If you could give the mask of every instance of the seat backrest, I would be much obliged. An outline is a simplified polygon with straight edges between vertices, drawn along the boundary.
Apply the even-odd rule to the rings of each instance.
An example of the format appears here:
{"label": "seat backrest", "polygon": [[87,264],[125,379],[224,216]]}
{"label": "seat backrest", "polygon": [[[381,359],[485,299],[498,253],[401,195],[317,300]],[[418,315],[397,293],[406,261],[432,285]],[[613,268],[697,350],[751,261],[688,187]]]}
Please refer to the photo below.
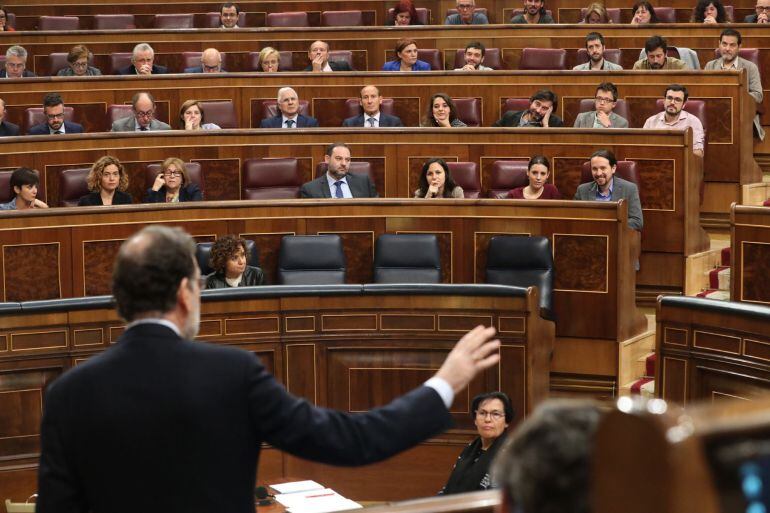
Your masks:
{"label": "seat backrest", "polygon": [[528,161],[524,160],[499,160],[493,162],[490,177],[490,181],[488,191],[488,197],[493,198],[499,198],[507,196],[508,192],[515,188],[528,185],[527,168]]}
{"label": "seat backrest", "polygon": [[[640,179],[636,161],[623,160],[617,162],[617,166],[615,174],[622,179],[635,183],[638,187],[640,184]],[[582,163],[581,178],[581,183],[588,183],[593,181],[590,165],[590,160]]]}
{"label": "seat backrest", "polygon": [[[348,98],[345,103],[345,111],[344,118],[354,117],[363,114],[363,110],[361,106],[358,98]],[[390,115],[394,115],[394,102],[392,98],[383,98],[380,107],[381,114],[382,113]]]}
{"label": "seat backrest", "polygon": [[735,21],[734,10],[734,6],[729,4],[724,4],[724,7],[726,15],[729,20],[731,20]]}
{"label": "seat backrest", "polygon": [[468,198],[475,199],[479,198],[481,191],[481,184],[477,164],[474,162],[446,162],[449,170],[456,184],[463,188],[464,198]]}
{"label": "seat backrest", "polygon": [[478,127],[482,125],[481,98],[454,98],[453,101],[455,103],[458,118],[470,127]]}
{"label": "seat backrest", "polygon": [[116,52],[110,54],[110,65],[109,74],[116,74],[121,69],[131,65],[132,52]]}
{"label": "seat backrest", "polygon": [[266,23],[266,27],[309,27],[309,21],[307,12],[283,12],[279,13],[271,13],[267,14]]}
{"label": "seat backrest", "polygon": [[153,23],[153,28],[160,29],[183,29],[194,28],[194,14],[190,13],[181,13],[179,14],[156,14]]}
{"label": "seat backrest", "polygon": [[[486,48],[482,65],[497,70],[504,69],[500,49],[498,48]],[[454,61],[453,68],[462,68],[465,64],[465,48],[457,49]]]}
{"label": "seat backrest", "polygon": [[45,31],[66,31],[79,30],[80,22],[78,16],[40,16],[38,22],[38,30]]}
{"label": "seat backrest", "polygon": [[16,28],[16,17],[15,13],[7,12],[7,24],[9,27]]}
{"label": "seat backrest", "polygon": [[[626,101],[623,99],[618,99],[615,106],[613,110],[616,114],[628,120],[628,107]],[[581,99],[579,106],[579,113],[594,111],[595,107],[595,99]]]}
{"label": "seat backrest", "polygon": [[136,28],[135,23],[135,19],[133,14],[95,14],[93,18],[94,30],[119,30],[132,29]]}
{"label": "seat backrest", "polygon": [[111,128],[112,123],[116,121],[133,115],[132,105],[120,104],[112,104],[107,107],[106,116],[106,126],[108,131],[110,126]]}
{"label": "seat backrest", "polygon": [[283,237],[279,250],[278,263],[278,283],[282,285],[306,285],[339,284],[345,283],[346,273],[346,263],[341,239],[339,235],[316,235],[294,236],[289,235]]}
{"label": "seat backrest", "polygon": [[[349,168],[350,173],[362,176],[367,176],[372,183],[376,183],[371,163],[367,161],[351,161]],[[316,178],[322,176],[327,172],[328,166],[326,162],[321,161],[316,166]]]}
{"label": "seat backrest", "polygon": [[348,50],[335,50],[329,52],[328,57],[329,62],[343,62],[347,63],[350,68],[353,69],[353,58],[352,51]]}
{"label": "seat backrest", "polygon": [[[703,126],[704,132],[708,130],[705,101],[696,99],[688,99],[683,108],[683,110],[699,118]],[[664,99],[660,98],[656,100],[656,107],[658,112],[663,110],[664,106]]]}
{"label": "seat backrest", "polygon": [[[417,20],[423,25],[430,25],[430,10],[426,8],[416,7],[415,9],[417,16]],[[387,12],[387,18],[389,22],[392,22],[394,18],[394,8],[389,8]]]}
{"label": "seat backrest", "polygon": [[521,70],[564,70],[566,67],[566,50],[559,48],[523,48],[519,68]]}
{"label": "seat backrest", "polygon": [[434,234],[383,234],[378,237],[375,246],[373,277],[374,283],[441,283],[441,265],[438,241]]}
{"label": "seat backrest", "polygon": [[[616,24],[621,23],[621,8],[606,8],[607,13],[608,17],[611,21],[611,22]],[[581,21],[585,19],[587,8],[583,7],[585,8],[581,8],[580,19]]]}
{"label": "seat backrest", "polygon": [[[262,103],[262,119],[266,119],[277,116],[279,113],[278,105],[276,100],[264,100]],[[299,100],[299,114],[309,116],[309,102],[306,100]]]}
{"label": "seat backrest", "polygon": [[300,188],[303,182],[303,178],[296,158],[267,158],[265,159],[247,159],[243,165],[242,188],[242,199],[290,199],[298,197]]}
{"label": "seat backrest", "polygon": [[547,237],[535,236],[519,236],[501,235],[490,238],[487,254],[486,274],[485,283],[524,287],[537,286],[539,295],[540,316],[550,320],[554,320],[553,304],[553,291],[554,267],[550,241]]}
{"label": "seat backrest", "polygon": [[[605,48],[603,55],[606,60],[613,63],[620,65],[621,61],[621,49],[611,49]],[[589,61],[589,56],[586,48],[580,48],[577,52],[577,62],[580,64],[585,63]]]}
{"label": "seat backrest", "polygon": [[659,23],[676,23],[676,15],[675,11],[673,7],[667,7],[659,6],[654,7],[655,13]]}
{"label": "seat backrest", "polygon": [[346,10],[344,11],[325,11],[321,13],[321,26],[331,27],[356,26],[363,26],[363,13],[359,10]]}
{"label": "seat backrest", "polygon": [[[210,259],[211,249],[214,243],[210,242],[200,242],[196,244],[196,259],[202,276],[210,274],[214,272],[214,270],[210,265]],[[259,251],[253,240],[245,239],[246,245],[246,249],[247,265],[257,267],[259,266]]]}
{"label": "seat backrest", "polygon": [[[205,14],[204,28],[218,28],[221,26],[220,13],[218,12],[209,12]],[[238,27],[242,28],[246,26],[246,11],[239,12],[238,23]]]}
{"label": "seat backrest", "polygon": [[529,108],[530,102],[528,98],[506,98],[503,105],[503,109],[501,114],[511,111],[516,112],[526,110]]}
{"label": "seat backrest", "polygon": [[[43,111],[43,107],[28,107],[25,111],[23,122],[23,132],[26,133],[32,126],[47,122],[47,118]],[[65,121],[72,122],[74,114],[74,108],[65,105],[64,110],[64,117]]]}
{"label": "seat backrest", "polygon": [[59,175],[59,193],[60,195],[59,206],[66,207],[77,206],[79,199],[89,193],[87,182],[87,178],[91,168],[71,168],[62,170]]}
{"label": "seat backrest", "polygon": [[[197,185],[204,194],[205,195],[202,170],[199,162],[185,162],[184,164],[185,168],[188,173],[191,182]],[[148,188],[152,187],[157,176],[161,171],[161,163],[154,163],[146,165],[145,178],[145,187]]]}
{"label": "seat backrest", "polygon": [[237,117],[232,100],[211,100],[207,101],[199,101],[205,113],[205,123],[213,123],[224,129],[228,129],[239,128]]}
{"label": "seat backrest", "polygon": [[11,192],[10,185],[10,180],[13,170],[4,170],[0,172],[0,203],[7,203],[14,197],[15,193]]}
{"label": "seat backrest", "polygon": [[418,49],[418,59],[427,62],[430,66],[432,70],[444,70],[443,63],[442,63],[440,50],[436,49]]}

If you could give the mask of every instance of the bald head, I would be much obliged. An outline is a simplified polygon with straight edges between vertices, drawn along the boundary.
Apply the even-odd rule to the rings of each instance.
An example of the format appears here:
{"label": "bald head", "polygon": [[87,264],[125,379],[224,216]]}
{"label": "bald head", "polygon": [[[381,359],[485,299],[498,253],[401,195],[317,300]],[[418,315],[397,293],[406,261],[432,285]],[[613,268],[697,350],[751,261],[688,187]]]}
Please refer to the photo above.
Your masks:
{"label": "bald head", "polygon": [[222,71],[221,65],[222,59],[220,52],[214,48],[209,48],[204,50],[201,56],[201,65],[203,73],[217,73]]}

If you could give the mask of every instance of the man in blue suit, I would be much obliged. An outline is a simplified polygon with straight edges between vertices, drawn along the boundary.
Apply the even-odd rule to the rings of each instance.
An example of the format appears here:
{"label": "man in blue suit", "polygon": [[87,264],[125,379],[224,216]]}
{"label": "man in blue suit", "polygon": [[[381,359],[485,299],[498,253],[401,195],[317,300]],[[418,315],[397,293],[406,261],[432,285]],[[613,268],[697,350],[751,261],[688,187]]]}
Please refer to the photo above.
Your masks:
{"label": "man in blue suit", "polygon": [[58,93],[47,93],[44,98],[43,107],[43,111],[48,121],[32,126],[28,131],[28,135],[56,135],[68,133],[84,133],[82,125],[64,120],[64,106],[62,98]]}
{"label": "man in blue suit", "polygon": [[363,109],[364,114],[345,119],[342,126],[345,127],[369,127],[373,128],[380,127],[402,127],[404,126],[400,118],[390,115],[382,113],[380,109],[383,99],[377,87],[372,85],[367,85],[362,88],[360,94],[360,104]]}
{"label": "man in blue suit", "polygon": [[260,128],[305,128],[318,127],[318,121],[314,118],[302,115],[299,112],[300,105],[297,93],[291,87],[284,87],[278,90],[277,99],[279,114],[271,118],[261,120]]}

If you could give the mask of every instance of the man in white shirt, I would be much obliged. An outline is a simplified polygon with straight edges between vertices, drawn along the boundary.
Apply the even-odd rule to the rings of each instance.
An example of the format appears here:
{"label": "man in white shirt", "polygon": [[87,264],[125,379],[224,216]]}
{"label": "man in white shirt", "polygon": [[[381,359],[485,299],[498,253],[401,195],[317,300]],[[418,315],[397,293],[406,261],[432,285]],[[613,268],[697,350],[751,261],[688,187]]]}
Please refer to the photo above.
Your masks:
{"label": "man in white shirt", "polygon": [[295,90],[289,87],[284,87],[278,90],[277,101],[279,112],[276,116],[261,120],[260,128],[307,128],[318,127],[318,121],[314,118],[304,115],[299,112],[300,106],[298,96]]}
{"label": "man in white shirt", "polygon": [[464,55],[465,65],[460,68],[455,68],[455,71],[492,71],[492,68],[482,65],[486,50],[486,49],[482,42],[474,41],[467,44]]}
{"label": "man in white shirt", "polygon": [[236,4],[228,2],[223,4],[220,9],[220,28],[227,29],[236,29],[240,28],[238,24],[240,11]]}
{"label": "man in white shirt", "polygon": [[328,43],[319,40],[312,43],[308,52],[308,58],[311,62],[303,71],[320,72],[345,71],[354,71],[346,61],[328,61],[330,47]]}
{"label": "man in white shirt", "polygon": [[364,127],[368,128],[387,127],[404,127],[401,119],[396,116],[385,114],[381,112],[381,107],[383,100],[378,88],[373,85],[367,85],[361,89],[359,101],[364,113],[360,115],[348,118],[343,121],[343,127]]}

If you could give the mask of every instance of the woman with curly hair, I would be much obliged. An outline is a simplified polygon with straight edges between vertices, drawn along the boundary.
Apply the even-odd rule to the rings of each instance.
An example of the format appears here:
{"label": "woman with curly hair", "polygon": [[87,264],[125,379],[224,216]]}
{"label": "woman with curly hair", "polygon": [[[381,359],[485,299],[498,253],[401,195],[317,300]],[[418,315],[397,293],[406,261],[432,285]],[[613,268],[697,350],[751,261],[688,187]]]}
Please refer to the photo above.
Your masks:
{"label": "woman with curly hair", "polygon": [[93,165],[87,177],[88,188],[92,192],[79,199],[78,206],[123,205],[133,203],[131,195],[126,192],[129,182],[125,169],[117,158],[110,156],[104,156],[97,160]]}
{"label": "woman with curly hair", "polygon": [[211,249],[210,258],[210,265],[215,271],[206,278],[206,289],[253,286],[264,285],[264,272],[258,267],[247,265],[247,250],[246,241],[233,235],[227,235],[216,240]]}
{"label": "woman with curly hair", "polygon": [[448,166],[444,160],[439,158],[430,158],[423,166],[419,179],[419,189],[415,190],[414,198],[464,198],[464,190],[458,185],[454,181]]}
{"label": "woman with curly hair", "polygon": [[716,24],[717,23],[729,23],[732,21],[728,15],[724,6],[720,0],[699,0],[695,7],[694,6],[692,17],[690,21],[696,23]]}
{"label": "woman with curly hair", "polygon": [[421,126],[428,127],[464,127],[468,126],[463,121],[458,118],[457,110],[455,104],[450,96],[444,93],[437,93],[431,96],[428,106],[428,110]]}

